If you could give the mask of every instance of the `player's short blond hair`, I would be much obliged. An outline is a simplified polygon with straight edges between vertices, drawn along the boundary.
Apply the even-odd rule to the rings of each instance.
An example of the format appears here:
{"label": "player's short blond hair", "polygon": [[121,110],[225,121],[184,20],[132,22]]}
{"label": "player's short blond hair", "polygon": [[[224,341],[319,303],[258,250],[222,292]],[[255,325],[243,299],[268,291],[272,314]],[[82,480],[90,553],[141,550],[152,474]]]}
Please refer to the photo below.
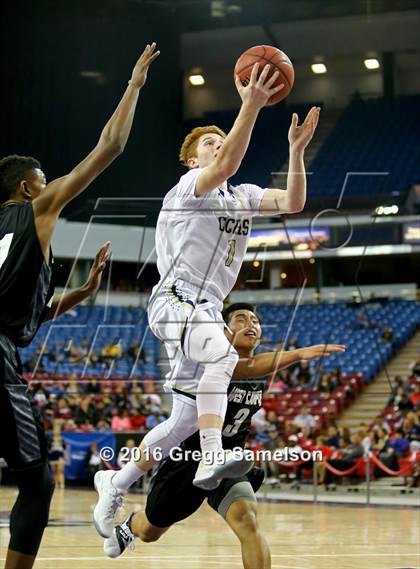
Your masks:
{"label": "player's short blond hair", "polygon": [[179,155],[179,159],[182,164],[188,167],[188,160],[193,157],[197,157],[197,148],[198,142],[201,136],[205,134],[214,133],[226,138],[226,133],[218,127],[214,125],[209,126],[196,127],[187,135],[182,144]]}

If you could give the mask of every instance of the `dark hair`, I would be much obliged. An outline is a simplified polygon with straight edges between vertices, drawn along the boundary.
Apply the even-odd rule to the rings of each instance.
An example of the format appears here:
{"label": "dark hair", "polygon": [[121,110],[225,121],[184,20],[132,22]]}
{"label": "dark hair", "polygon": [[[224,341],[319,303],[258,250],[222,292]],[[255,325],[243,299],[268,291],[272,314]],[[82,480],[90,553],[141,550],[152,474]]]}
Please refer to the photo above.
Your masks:
{"label": "dark hair", "polygon": [[233,312],[240,310],[247,310],[253,312],[257,317],[259,321],[260,319],[253,305],[247,303],[243,303],[239,302],[240,303],[234,303],[225,308],[222,312],[222,316],[227,325],[230,321],[230,317]]}
{"label": "dark hair", "polygon": [[0,161],[0,204],[14,197],[16,191],[19,184],[30,172],[30,171],[41,167],[40,162],[32,157],[15,155],[4,156]]}

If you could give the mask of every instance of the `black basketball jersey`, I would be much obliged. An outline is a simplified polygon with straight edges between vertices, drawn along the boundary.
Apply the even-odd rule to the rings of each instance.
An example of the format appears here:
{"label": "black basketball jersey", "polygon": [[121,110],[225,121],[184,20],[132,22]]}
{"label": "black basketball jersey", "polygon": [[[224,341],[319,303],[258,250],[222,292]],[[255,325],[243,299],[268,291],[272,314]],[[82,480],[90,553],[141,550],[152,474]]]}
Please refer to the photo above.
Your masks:
{"label": "black basketball jersey", "polygon": [[[232,380],[228,388],[228,404],[222,434],[223,449],[232,449],[236,447],[244,447],[250,433],[251,421],[252,416],[261,408],[263,395],[266,385],[265,380],[258,380],[247,379],[243,380]],[[200,450],[200,443],[199,434],[198,432],[187,438],[183,446],[189,450]]]}
{"label": "black basketball jersey", "polygon": [[52,276],[52,268],[53,258],[50,250],[49,266],[46,262],[39,241],[35,226],[35,217],[31,202],[26,204],[10,204],[4,207],[0,207],[0,331],[9,337],[18,346],[22,347],[29,344],[42,322],[43,316],[53,295],[54,287]]}

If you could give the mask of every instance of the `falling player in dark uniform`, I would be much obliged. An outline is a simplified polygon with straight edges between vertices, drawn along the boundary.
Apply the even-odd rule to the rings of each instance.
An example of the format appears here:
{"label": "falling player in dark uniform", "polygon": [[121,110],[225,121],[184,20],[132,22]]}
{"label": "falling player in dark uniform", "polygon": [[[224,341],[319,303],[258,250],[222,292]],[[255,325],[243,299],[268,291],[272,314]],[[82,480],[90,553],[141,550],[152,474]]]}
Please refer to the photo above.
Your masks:
{"label": "falling player in dark uniform", "polygon": [[[198,463],[190,453],[201,451],[198,431],[184,442],[178,457],[176,452],[162,462],[152,480],[144,513],[134,513],[123,523],[115,528],[112,536],[104,541],[104,551],[110,558],[119,557],[127,547],[132,548],[135,536],[146,542],[156,541],[175,523],[187,518],[197,511],[206,498],[211,507],[223,517],[241,542],[243,564],[245,569],[270,569],[271,563],[269,547],[258,526],[255,492],[260,488],[264,477],[262,469],[254,468],[246,475],[235,479],[224,479],[215,490],[206,491],[192,485]],[[276,370],[284,368],[303,359],[309,360],[336,352],[344,352],[344,346],[332,344],[317,345],[288,352],[273,352],[254,355],[261,333],[260,321],[252,305],[236,302],[223,311],[223,317],[229,329],[225,330],[226,335],[241,356],[228,389],[228,403],[223,432],[223,448],[244,448],[250,432],[252,416],[261,408],[266,382],[264,378]]]}
{"label": "falling player in dark uniform", "polygon": [[[90,154],[67,175],[48,183],[38,161],[33,158],[14,155],[0,159],[0,425],[1,431],[0,454],[15,472],[19,493],[10,516],[10,539],[5,569],[30,569],[33,565],[48,518],[53,485],[47,462],[47,447],[42,425],[22,375],[22,368],[17,349],[29,344],[43,321],[54,318],[87,297],[86,291],[79,290],[53,298],[52,264],[53,260],[50,244],[58,218],[63,208],[89,185],[124,150],[131,128],[140,90],[146,81],[148,68],[159,53],[154,44],[147,46],[135,66],[127,88],[116,110],[104,128],[97,145]],[[105,264],[108,253],[108,243],[100,252],[101,264]]]}

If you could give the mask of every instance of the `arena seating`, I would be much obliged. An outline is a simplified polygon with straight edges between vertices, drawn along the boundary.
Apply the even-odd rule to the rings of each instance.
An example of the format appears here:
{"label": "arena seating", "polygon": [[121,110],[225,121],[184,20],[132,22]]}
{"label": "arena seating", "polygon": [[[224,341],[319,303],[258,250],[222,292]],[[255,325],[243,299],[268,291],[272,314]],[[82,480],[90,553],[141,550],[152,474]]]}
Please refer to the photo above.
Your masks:
{"label": "arena seating", "polygon": [[420,160],[419,130],[420,118],[420,96],[398,97],[393,104],[380,99],[365,102],[361,100],[353,101],[344,112],[330,135],[321,148],[311,166],[314,175],[308,179],[308,194],[312,196],[339,195],[347,172],[389,172],[388,176],[353,176],[349,178],[346,187],[346,196],[362,196],[380,194],[403,193],[420,180],[419,164]]}
{"label": "arena seating", "polygon": [[[418,166],[420,162],[419,128],[420,120],[420,96],[401,96],[391,104],[379,99],[370,101],[354,100],[344,111],[333,130],[318,152],[310,167],[313,174],[308,179],[308,199],[320,197],[339,197],[347,172],[390,172],[385,176],[365,175],[350,176],[346,184],[345,198],[356,197],[365,202],[368,197],[402,194],[414,184],[420,182],[420,172]],[[287,133],[292,113],[297,112],[301,121],[305,117],[311,104],[285,106],[281,104],[262,112],[256,124],[249,148],[238,175],[233,179],[234,183],[249,181],[264,187],[271,183],[271,174],[283,166],[288,156],[288,146]],[[228,131],[231,127],[237,115],[236,111],[207,112],[201,120],[192,120],[185,123],[185,133],[196,126],[215,124]],[[352,201],[352,207],[358,204]],[[323,104],[313,102],[319,106]]]}
{"label": "arena seating", "polygon": [[[87,338],[92,342],[91,347],[98,353],[109,341],[120,342],[123,351],[127,350],[134,340],[138,340],[145,354],[145,363],[139,363],[135,374],[150,377],[159,377],[159,342],[147,326],[147,316],[144,310],[138,307],[130,309],[118,306],[98,307],[79,306],[73,311],[58,318],[54,323],[48,322],[42,326],[39,332],[30,346],[21,350],[21,355],[23,362],[47,340],[47,348],[52,351],[57,343],[67,343],[71,339],[78,346],[82,339]],[[43,366],[46,372],[63,374],[82,373],[85,367],[85,363],[75,364],[66,362],[59,364],[51,362],[47,358],[43,358]],[[114,361],[112,369],[112,376],[127,376],[132,372],[133,363],[131,359],[124,357]],[[98,364],[87,367],[86,374],[90,376],[100,376],[105,374],[103,365]]]}
{"label": "arena seating", "polygon": [[[330,371],[335,367],[340,367],[343,373],[361,372],[365,381],[369,382],[378,371],[390,358],[396,349],[407,341],[420,323],[420,303],[405,301],[390,301],[384,304],[372,305],[364,309],[372,328],[359,328],[356,315],[361,308],[338,304],[303,305],[298,308],[288,338],[296,336],[299,346],[330,342],[347,344],[346,353],[332,356],[323,362],[326,371]],[[147,316],[143,309],[137,307],[130,309],[118,306],[100,307],[80,306],[69,314],[62,316],[53,323],[44,324],[32,344],[21,350],[22,361],[27,361],[46,339],[48,349],[52,351],[58,342],[66,343],[71,339],[78,345],[83,338],[88,338],[97,353],[110,341],[121,342],[122,350],[126,350],[134,340],[139,340],[145,353],[146,363],[141,364],[136,374],[151,377],[159,377],[159,343],[147,326]],[[277,342],[285,338],[293,313],[293,307],[285,306],[261,305],[258,309],[264,323],[262,349],[275,349]],[[80,373],[85,369],[85,364],[57,363],[44,358],[43,363],[46,372],[63,374]],[[124,357],[115,361],[112,370],[112,376],[128,376],[132,369],[132,361]],[[105,375],[103,366],[97,364],[88,366],[86,373],[93,376]],[[385,324],[393,329],[393,342],[385,342],[380,338]],[[320,363],[315,361],[311,363],[312,369]]]}
{"label": "arena seating", "polygon": [[263,405],[266,411],[274,410],[277,415],[279,423],[282,425],[293,420],[300,412],[302,407],[306,406],[309,412],[315,419],[316,423],[315,430],[319,431],[326,428],[330,423],[334,419],[340,414],[343,409],[349,405],[363,388],[364,383],[363,378],[361,373],[344,373],[341,378],[342,384],[331,393],[327,395],[321,393],[316,389],[308,387],[288,388],[284,393],[278,394],[268,392],[264,399]]}
{"label": "arena seating", "polygon": [[[363,309],[372,327],[368,328],[360,328],[357,322],[357,314],[360,310],[360,306],[355,307],[342,304],[303,305],[297,310],[291,329],[286,338],[297,337],[299,346],[323,343],[342,343],[346,345],[346,353],[331,356],[322,363],[327,372],[338,366],[342,371],[348,373],[357,371],[363,373],[364,381],[369,382],[384,364],[389,360],[396,349],[408,340],[420,323],[420,303],[405,301],[390,301],[384,304],[372,305]],[[274,348],[277,342],[285,338],[293,315],[293,307],[266,305],[262,305],[258,309],[264,323],[263,333],[264,337],[264,348]],[[381,341],[383,326],[390,326],[393,330],[393,342]],[[310,367],[314,368],[320,362],[312,362]]]}

